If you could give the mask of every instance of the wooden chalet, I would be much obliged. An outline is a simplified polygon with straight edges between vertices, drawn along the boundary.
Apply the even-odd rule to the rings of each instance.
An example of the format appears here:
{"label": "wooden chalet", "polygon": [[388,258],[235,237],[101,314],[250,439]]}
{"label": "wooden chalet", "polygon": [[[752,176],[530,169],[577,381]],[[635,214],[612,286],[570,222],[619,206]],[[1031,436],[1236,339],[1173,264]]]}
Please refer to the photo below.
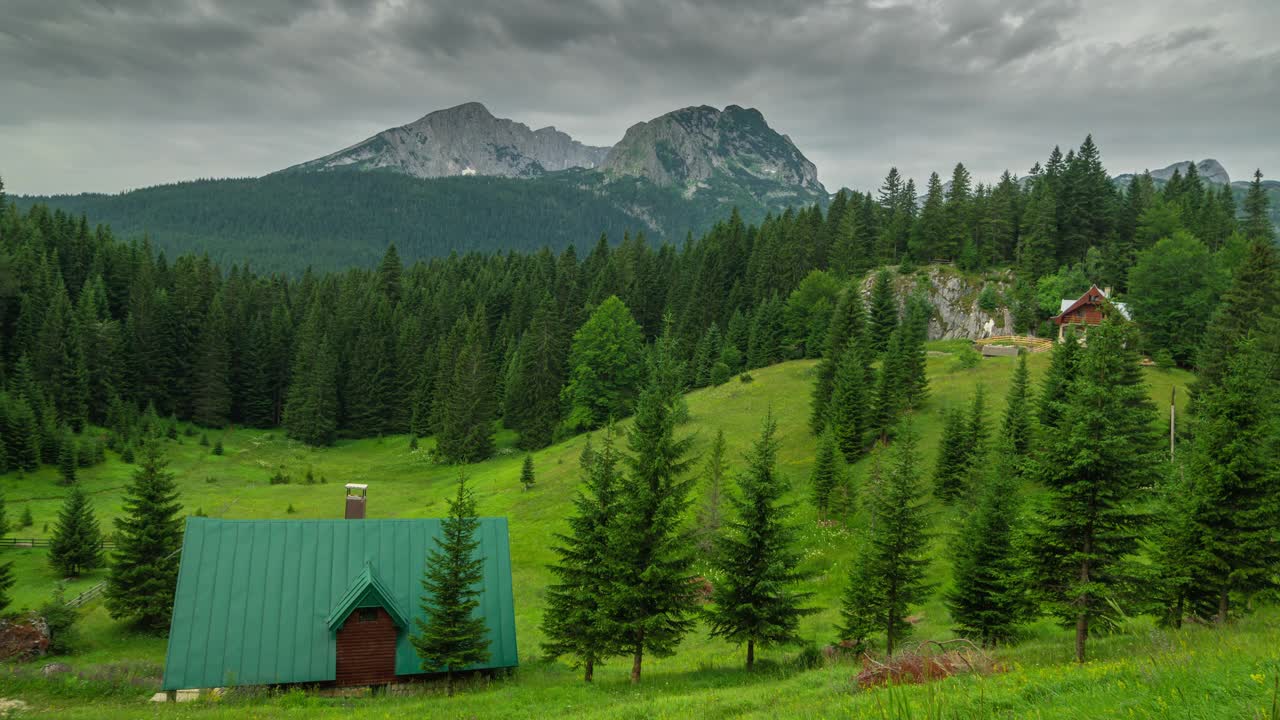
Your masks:
{"label": "wooden chalet", "polygon": [[1082,295],[1074,299],[1066,298],[1061,301],[1060,313],[1051,319],[1058,327],[1058,342],[1064,341],[1068,327],[1073,330],[1077,338],[1083,340],[1086,336],[1089,327],[1101,324],[1104,318],[1104,305],[1109,304],[1125,318],[1129,320],[1129,312],[1124,303],[1113,302],[1108,299],[1109,289],[1105,290],[1100,289],[1094,284]]}

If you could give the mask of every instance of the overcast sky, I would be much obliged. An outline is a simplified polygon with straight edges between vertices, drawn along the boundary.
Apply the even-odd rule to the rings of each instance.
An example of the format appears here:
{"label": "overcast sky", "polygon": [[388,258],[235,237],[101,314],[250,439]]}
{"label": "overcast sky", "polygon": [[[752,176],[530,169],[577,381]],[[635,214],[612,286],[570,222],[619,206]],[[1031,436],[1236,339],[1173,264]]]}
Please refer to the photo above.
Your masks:
{"label": "overcast sky", "polygon": [[1280,177],[1280,0],[1025,0],[966,0],[962,2],[757,0],[684,1],[415,0],[72,0],[6,0],[0,8],[0,175],[15,193],[114,191],[191,178],[259,175],[331,152],[432,111],[472,100],[535,128],[551,124],[590,144],[613,145],[629,125],[679,107],[696,104],[756,106],[814,162],[826,187],[873,188],[892,164],[921,183],[931,170],[946,174],[960,160],[982,181],[1007,168],[1021,174],[1055,144],[1074,147],[1091,131],[1112,174],[1188,159],[1218,158],[1236,180],[1260,166],[1269,177]]}

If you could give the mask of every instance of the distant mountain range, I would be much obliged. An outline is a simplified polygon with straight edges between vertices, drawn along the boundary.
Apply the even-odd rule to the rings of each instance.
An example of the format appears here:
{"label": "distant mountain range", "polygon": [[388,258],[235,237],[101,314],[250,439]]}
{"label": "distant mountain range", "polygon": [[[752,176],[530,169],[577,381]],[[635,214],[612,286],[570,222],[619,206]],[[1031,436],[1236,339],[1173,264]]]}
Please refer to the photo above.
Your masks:
{"label": "distant mountain range", "polygon": [[617,241],[626,231],[678,242],[689,233],[700,234],[736,207],[748,222],[760,221],[766,213],[829,199],[814,166],[787,137],[772,129],[758,110],[731,105],[721,110],[706,106],[683,108],[632,126],[612,148],[588,146],[551,127],[534,130],[519,122],[495,117],[482,104],[472,102],[429,114],[409,124],[384,131],[344,149],[259,178],[185,182],[122,193],[19,198],[24,203],[39,201],[107,223],[122,236],[149,233],[155,243],[171,251],[203,250],[222,263],[252,261],[260,269],[330,268],[372,264],[393,241],[407,260],[471,251],[534,250],[547,245],[557,251],[570,243],[586,249],[604,232]]}

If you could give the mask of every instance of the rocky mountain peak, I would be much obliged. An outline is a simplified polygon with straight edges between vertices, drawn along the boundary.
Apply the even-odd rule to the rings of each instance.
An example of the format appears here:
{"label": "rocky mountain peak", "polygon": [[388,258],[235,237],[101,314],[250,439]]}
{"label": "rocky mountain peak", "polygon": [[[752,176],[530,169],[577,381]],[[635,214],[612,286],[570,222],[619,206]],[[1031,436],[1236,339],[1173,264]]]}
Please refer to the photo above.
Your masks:
{"label": "rocky mountain peak", "polygon": [[638,176],[647,178],[660,186],[678,187],[691,194],[728,184],[745,190],[759,199],[789,196],[803,198],[826,193],[817,178],[816,168],[787,137],[770,128],[759,110],[731,105],[722,110],[703,105],[682,108],[630,127],[623,138],[610,152],[603,165],[604,172],[614,176]]}
{"label": "rocky mountain peak", "polygon": [[513,177],[534,177],[546,172],[575,168],[596,168],[604,161],[609,149],[584,145],[552,127],[533,130],[523,123],[496,117],[480,102],[469,102],[457,106],[432,112],[409,124],[387,130],[336,153],[290,168],[286,171],[323,171],[341,169],[388,169],[423,178],[469,175]]}

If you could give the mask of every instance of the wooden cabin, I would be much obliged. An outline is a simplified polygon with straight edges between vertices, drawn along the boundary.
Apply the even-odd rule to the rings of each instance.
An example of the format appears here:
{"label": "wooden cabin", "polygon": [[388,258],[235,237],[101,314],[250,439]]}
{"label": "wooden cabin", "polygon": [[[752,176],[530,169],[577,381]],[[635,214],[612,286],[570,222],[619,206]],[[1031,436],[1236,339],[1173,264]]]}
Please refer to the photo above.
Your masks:
{"label": "wooden cabin", "polygon": [[[410,639],[425,614],[421,607],[423,569],[442,527],[440,519],[272,520],[226,520],[192,517],[187,521],[163,678],[163,690],[170,691],[244,685],[370,686],[404,682],[425,676]],[[508,533],[505,518],[481,518],[477,534],[484,563],[479,609],[488,629],[490,660],[463,670],[510,668],[518,665]],[[348,495],[359,494],[363,511],[364,488],[351,488]]]}
{"label": "wooden cabin", "polygon": [[1129,312],[1124,303],[1112,302],[1108,299],[1109,289],[1105,290],[1100,289],[1094,284],[1082,295],[1074,299],[1066,298],[1061,301],[1060,313],[1051,319],[1058,327],[1058,341],[1063,342],[1069,327],[1080,341],[1084,341],[1089,327],[1101,324],[1104,318],[1104,305],[1109,305],[1121,314],[1125,319],[1129,319]]}

